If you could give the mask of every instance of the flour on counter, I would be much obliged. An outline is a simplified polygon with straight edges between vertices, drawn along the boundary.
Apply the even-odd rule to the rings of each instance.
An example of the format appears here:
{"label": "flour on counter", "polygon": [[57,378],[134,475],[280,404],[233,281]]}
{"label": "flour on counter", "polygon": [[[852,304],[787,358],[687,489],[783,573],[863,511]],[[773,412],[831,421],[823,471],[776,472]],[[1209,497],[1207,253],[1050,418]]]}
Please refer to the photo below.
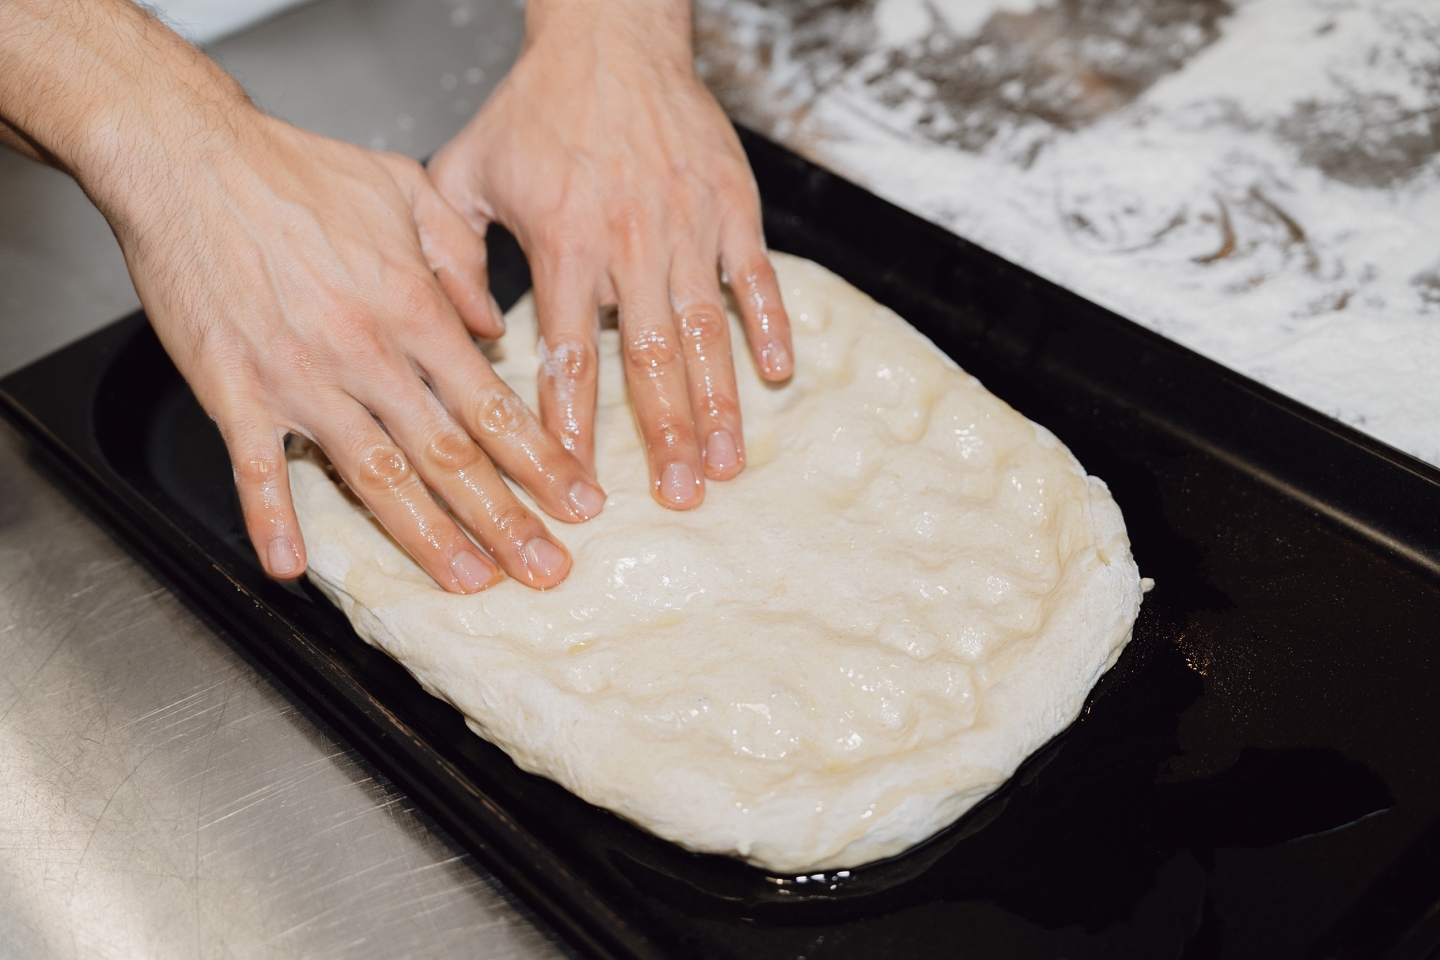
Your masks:
{"label": "flour on counter", "polygon": [[[1094,681],[1120,656],[1138,611],[1142,588],[1120,511],[1102,482],[1086,473],[1055,437],[998,400],[891,312],[813,263],[777,254],[776,267],[794,328],[797,375],[781,388],[763,382],[753,364],[737,357],[748,466],[735,480],[709,484],[704,505],[691,512],[669,512],[650,497],[646,459],[624,388],[618,332],[603,330],[596,461],[610,497],[602,514],[582,525],[550,524],[574,556],[574,570],[561,586],[539,593],[508,580],[470,597],[444,593],[310,457],[291,460],[291,480],[314,581],[346,612],[361,635],[403,663],[428,691],[456,705],[477,733],[500,746],[520,765],[676,843],[786,872],[854,866],[901,852],[947,826],[1009,778],[1024,759],[1076,718]],[[495,369],[528,401],[536,399],[536,332],[532,300],[511,311]],[[744,342],[739,319],[731,314],[733,340]]]}
{"label": "flour on counter", "polygon": [[1058,0],[1035,2],[887,0],[834,7],[789,0],[706,2],[698,10],[701,70],[733,115],[878,193],[1050,279],[1423,459],[1440,465],[1440,198],[1440,7],[1417,0],[1256,0],[1233,4],[1220,0]]}

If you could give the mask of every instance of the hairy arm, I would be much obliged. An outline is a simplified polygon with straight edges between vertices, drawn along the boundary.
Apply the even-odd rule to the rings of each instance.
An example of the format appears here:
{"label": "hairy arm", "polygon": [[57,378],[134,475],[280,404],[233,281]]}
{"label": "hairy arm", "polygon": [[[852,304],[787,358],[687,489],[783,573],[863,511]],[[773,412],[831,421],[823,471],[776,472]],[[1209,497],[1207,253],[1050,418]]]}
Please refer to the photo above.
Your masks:
{"label": "hairy arm", "polygon": [[599,513],[605,499],[584,465],[548,434],[492,371],[470,336],[498,336],[504,322],[486,287],[483,244],[431,185],[418,163],[299,131],[258,111],[233,79],[194,47],[127,0],[2,0],[0,15],[0,141],[71,174],[107,218],[122,248],[132,279],[155,330],[226,440],[251,540],[270,574],[297,577],[305,567],[304,547],[290,498],[283,443],[291,432],[313,439],[388,530],[442,587],[462,593],[482,589],[505,573],[534,588],[555,585],[568,573],[571,558],[538,517],[517,500],[500,475],[503,468],[553,517],[572,523]]}

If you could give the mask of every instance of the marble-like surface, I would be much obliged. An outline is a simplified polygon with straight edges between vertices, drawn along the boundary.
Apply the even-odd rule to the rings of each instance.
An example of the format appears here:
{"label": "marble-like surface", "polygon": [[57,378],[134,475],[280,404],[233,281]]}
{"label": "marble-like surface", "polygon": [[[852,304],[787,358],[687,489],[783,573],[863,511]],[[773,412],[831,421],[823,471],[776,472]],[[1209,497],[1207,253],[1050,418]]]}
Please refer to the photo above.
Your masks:
{"label": "marble-like surface", "polygon": [[697,15],[701,71],[735,117],[878,193],[1099,303],[1431,463],[1440,464],[1440,68],[1440,4],[1427,0],[935,0],[700,0]]}

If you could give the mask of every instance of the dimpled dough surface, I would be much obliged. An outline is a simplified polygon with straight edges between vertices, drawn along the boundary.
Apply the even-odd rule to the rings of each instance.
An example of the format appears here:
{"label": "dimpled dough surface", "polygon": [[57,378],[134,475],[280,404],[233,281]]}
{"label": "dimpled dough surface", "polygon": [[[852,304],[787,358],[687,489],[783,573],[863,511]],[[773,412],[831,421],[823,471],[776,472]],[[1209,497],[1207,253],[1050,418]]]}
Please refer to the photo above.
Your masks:
{"label": "dimpled dough surface", "polygon": [[[1062,443],[994,397],[897,316],[816,264],[778,253],[773,258],[794,328],[797,373],[784,387],[765,386],[741,348],[736,356],[749,466],[736,480],[709,484],[702,507],[681,514],[652,501],[643,451],[624,388],[617,332],[603,331],[596,461],[609,498],[601,516],[579,526],[547,521],[575,555],[573,572],[562,586],[541,594],[508,580],[472,597],[444,593],[305,454],[292,461],[292,480],[314,581],[346,612],[361,636],[402,662],[430,692],[461,709],[473,731],[503,748],[520,765],[689,849],[737,856],[782,873],[848,867],[900,853],[951,823],[1007,779],[1023,759],[1074,720],[1090,688],[1128,642],[1142,587],[1119,510],[1102,481],[1088,476]],[[536,326],[529,297],[512,309],[495,368],[532,406],[536,396]],[[743,346],[743,332],[732,315],[732,338]]]}

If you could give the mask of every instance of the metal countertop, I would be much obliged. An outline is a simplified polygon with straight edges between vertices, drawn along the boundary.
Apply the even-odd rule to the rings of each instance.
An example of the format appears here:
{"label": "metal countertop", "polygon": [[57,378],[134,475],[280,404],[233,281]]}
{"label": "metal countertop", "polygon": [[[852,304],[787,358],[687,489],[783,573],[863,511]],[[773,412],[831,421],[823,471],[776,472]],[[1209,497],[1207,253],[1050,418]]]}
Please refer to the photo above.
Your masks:
{"label": "metal countertop", "polygon": [[[0,957],[438,957],[535,958],[574,955],[474,861],[315,717],[64,494],[8,427],[0,427],[0,796]],[[523,10],[508,0],[322,0],[222,42],[211,50],[271,112],[324,133],[423,157],[458,129],[512,62],[521,37]],[[68,178],[0,150],[0,372],[8,372],[134,308],[136,302],[120,253],[104,222]]]}

